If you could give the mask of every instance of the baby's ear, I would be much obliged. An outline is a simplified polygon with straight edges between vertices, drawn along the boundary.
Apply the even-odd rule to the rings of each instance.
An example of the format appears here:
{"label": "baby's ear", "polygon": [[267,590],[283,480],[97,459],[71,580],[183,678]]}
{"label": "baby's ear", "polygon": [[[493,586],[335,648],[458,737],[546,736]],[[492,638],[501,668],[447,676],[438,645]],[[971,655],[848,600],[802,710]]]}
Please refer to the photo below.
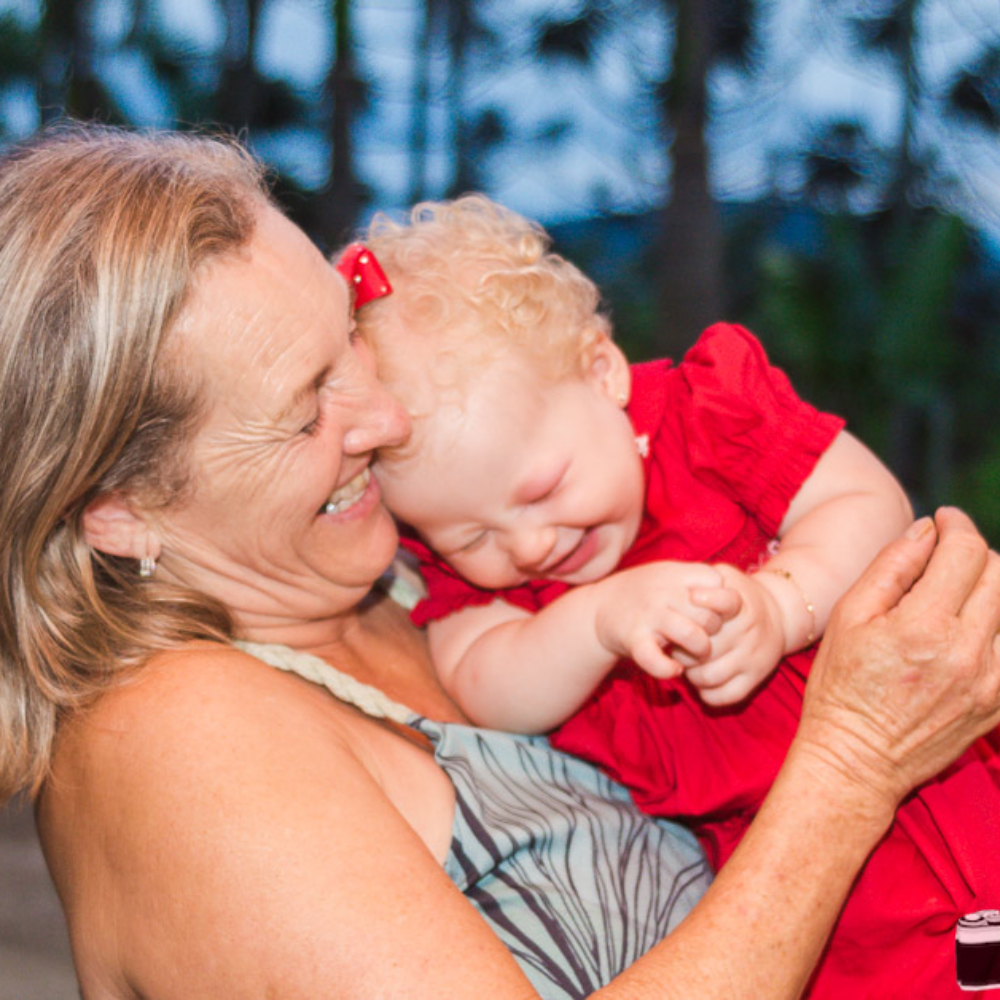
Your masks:
{"label": "baby's ear", "polygon": [[109,555],[139,559],[145,556],[158,557],[159,551],[148,525],[132,508],[122,494],[112,493],[97,498],[85,508],[82,519],[85,540],[90,547]]}
{"label": "baby's ear", "polygon": [[604,332],[598,332],[587,348],[584,357],[584,368],[585,378],[611,400],[623,407],[628,401],[630,393],[631,375],[628,362],[623,352]]}

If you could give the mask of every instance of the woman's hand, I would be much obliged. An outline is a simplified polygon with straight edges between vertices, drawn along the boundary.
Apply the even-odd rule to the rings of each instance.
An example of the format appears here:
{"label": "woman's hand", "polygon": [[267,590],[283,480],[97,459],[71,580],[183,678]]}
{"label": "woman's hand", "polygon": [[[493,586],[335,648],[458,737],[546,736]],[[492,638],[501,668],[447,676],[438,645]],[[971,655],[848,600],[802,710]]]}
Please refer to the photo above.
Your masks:
{"label": "woman's hand", "polygon": [[915,523],[905,535],[885,548],[835,608],[808,684],[797,742],[800,748],[848,774],[894,807],[908,792],[946,767],[976,738],[1000,723],[1000,556],[990,551],[969,518],[956,509],[939,510],[935,525],[928,517]]}

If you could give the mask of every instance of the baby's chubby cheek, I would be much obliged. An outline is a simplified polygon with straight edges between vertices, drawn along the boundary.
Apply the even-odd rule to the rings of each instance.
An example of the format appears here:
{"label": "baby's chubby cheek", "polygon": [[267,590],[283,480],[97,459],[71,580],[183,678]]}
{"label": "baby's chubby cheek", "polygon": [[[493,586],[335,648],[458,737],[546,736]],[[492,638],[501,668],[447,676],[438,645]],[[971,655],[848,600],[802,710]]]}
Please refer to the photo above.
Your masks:
{"label": "baby's chubby cheek", "polygon": [[407,477],[401,470],[402,463],[384,460],[379,458],[372,464],[372,471],[379,485],[383,503],[396,518],[411,524],[410,517],[415,515],[416,511],[412,510],[413,504],[406,501],[413,497],[413,490],[408,488]]}

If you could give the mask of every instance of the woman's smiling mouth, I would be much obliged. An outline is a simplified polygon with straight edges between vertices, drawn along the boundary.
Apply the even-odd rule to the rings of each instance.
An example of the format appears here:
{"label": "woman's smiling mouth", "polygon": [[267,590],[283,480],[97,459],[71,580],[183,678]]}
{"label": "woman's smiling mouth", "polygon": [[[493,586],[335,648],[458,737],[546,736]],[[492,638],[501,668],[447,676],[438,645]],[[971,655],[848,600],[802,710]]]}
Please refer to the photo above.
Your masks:
{"label": "woman's smiling mouth", "polygon": [[330,497],[320,509],[320,514],[339,514],[348,510],[361,500],[369,485],[371,477],[370,468],[366,467],[360,473],[347,483],[333,492]]}

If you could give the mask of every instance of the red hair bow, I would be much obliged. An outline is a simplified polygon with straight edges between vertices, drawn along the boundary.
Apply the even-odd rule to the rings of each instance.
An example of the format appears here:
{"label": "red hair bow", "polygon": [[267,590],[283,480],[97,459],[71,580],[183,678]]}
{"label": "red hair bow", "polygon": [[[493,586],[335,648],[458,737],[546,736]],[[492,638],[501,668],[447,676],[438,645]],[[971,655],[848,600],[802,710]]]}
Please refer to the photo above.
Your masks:
{"label": "red hair bow", "polygon": [[336,270],[344,277],[348,284],[355,292],[354,303],[356,309],[372,300],[390,294],[392,290],[391,286],[381,266],[372,252],[361,243],[354,243],[347,246],[341,254],[335,265]]}

